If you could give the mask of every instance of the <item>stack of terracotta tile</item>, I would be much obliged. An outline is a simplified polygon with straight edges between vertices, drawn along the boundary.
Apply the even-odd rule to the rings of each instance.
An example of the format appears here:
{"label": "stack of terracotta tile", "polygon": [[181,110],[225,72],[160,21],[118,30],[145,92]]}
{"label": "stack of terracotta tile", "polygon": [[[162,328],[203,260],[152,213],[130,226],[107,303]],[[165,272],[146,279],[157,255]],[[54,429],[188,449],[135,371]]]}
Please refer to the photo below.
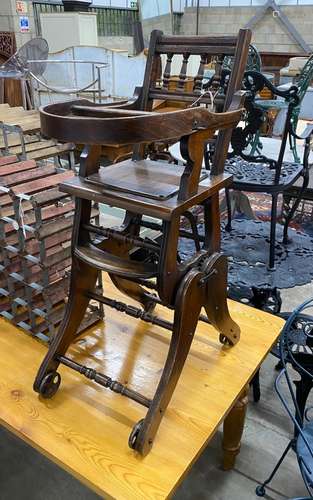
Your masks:
{"label": "stack of terracotta tile", "polygon": [[[73,171],[57,168],[53,165],[38,166],[34,160],[17,161],[15,156],[0,157],[0,247],[1,251],[0,268],[0,314],[34,335],[46,340],[53,336],[64,314],[64,308],[68,292],[71,257],[71,238],[74,203],[69,196],[59,191],[58,184],[74,175]],[[81,327],[82,330],[102,317],[102,309],[92,303]],[[99,215],[96,207],[94,213],[95,218]]]}

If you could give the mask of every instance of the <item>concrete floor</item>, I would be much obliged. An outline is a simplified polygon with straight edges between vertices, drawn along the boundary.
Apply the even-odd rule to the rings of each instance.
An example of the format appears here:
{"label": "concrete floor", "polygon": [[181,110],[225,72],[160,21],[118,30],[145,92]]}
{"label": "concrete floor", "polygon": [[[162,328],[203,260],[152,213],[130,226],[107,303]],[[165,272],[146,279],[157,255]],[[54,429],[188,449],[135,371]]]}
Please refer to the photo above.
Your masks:
{"label": "concrete floor", "polygon": [[[187,477],[176,491],[174,498],[178,500],[252,500],[257,498],[254,492],[256,484],[268,475],[287,444],[292,432],[292,427],[273,389],[273,385],[276,373],[274,368],[277,360],[269,354],[261,369],[261,401],[256,404],[251,401],[248,410],[240,455],[238,456],[235,469],[229,472],[223,472],[220,467],[221,459],[221,432],[218,432],[191,470]],[[99,497],[47,459],[7,431],[0,428],[0,500],[95,500]],[[306,495],[295,456],[291,450],[268,491],[267,499],[279,500]],[[282,310],[289,311],[313,294],[313,283],[299,288],[282,291],[283,305]]]}

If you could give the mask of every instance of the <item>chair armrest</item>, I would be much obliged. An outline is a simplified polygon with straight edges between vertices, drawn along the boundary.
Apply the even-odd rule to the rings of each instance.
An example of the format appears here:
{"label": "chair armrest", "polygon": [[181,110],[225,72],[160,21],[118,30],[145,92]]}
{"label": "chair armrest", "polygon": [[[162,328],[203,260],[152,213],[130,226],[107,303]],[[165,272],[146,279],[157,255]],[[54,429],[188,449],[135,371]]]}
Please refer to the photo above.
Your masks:
{"label": "chair armrest", "polygon": [[284,90],[280,89],[272,84],[262,73],[255,71],[245,71],[243,79],[243,83],[244,89],[250,91],[254,95],[265,87],[267,87],[273,94],[284,98],[288,101],[296,101],[295,105],[299,103],[298,92],[298,87],[295,85],[290,86],[289,88]]}
{"label": "chair armrest", "polygon": [[220,113],[214,113],[202,107],[182,109],[164,113],[148,112],[102,106],[95,106],[92,102],[85,100],[76,100],[50,104],[40,108],[41,129],[45,136],[68,142],[98,145],[107,145],[120,146],[132,144],[141,144],[159,141],[166,141],[190,135],[200,130],[208,136],[216,130],[232,128],[240,121],[242,109]]}

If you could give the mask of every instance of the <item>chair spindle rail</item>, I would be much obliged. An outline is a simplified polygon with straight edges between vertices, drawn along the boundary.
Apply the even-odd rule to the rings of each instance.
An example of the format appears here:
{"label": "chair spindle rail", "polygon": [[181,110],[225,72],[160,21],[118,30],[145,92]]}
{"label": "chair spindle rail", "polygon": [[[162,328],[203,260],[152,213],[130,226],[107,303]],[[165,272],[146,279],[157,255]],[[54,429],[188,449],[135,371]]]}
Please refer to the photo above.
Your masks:
{"label": "chair spindle rail", "polygon": [[183,60],[180,73],[179,75],[179,79],[177,87],[181,89],[183,89],[185,83],[187,70],[188,62],[190,54],[189,53],[185,53],[184,55],[183,53]]}
{"label": "chair spindle rail", "polygon": [[83,229],[91,232],[105,237],[112,238],[124,244],[130,244],[133,246],[137,246],[149,250],[156,252],[160,252],[160,246],[153,242],[146,241],[145,239],[138,237],[133,237],[119,233],[119,232],[112,229],[108,228],[97,227],[91,224],[84,224]]}
{"label": "chair spindle rail", "polygon": [[162,319],[152,314],[134,306],[128,305],[124,303],[96,293],[89,291],[87,294],[88,298],[98,301],[101,303],[126,314],[137,319],[140,319],[144,321],[149,323],[154,324],[168,330],[173,331],[173,324],[170,322]]}
{"label": "chair spindle rail", "polygon": [[94,369],[83,365],[67,357],[62,355],[63,356],[57,356],[57,360],[62,364],[74,370],[83,375],[90,380],[93,380],[97,383],[103,387],[107,388],[114,392],[133,400],[142,405],[149,408],[151,404],[151,400],[147,398],[141,394],[129,388],[125,385],[115,380],[104,374],[98,372]]}

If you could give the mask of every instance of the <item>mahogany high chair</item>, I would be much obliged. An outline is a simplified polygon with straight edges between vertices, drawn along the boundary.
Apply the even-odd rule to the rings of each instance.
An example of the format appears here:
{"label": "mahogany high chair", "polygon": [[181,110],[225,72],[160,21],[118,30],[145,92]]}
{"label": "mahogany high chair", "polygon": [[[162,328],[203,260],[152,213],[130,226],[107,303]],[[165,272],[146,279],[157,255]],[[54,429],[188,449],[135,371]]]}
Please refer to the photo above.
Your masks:
{"label": "mahogany high chair", "polygon": [[[213,325],[219,334],[220,341],[231,346],[239,341],[240,329],[230,316],[227,307],[227,258],[219,253],[220,235],[218,192],[231,183],[231,176],[221,173],[210,177],[201,172],[205,142],[218,130],[220,142],[219,161],[222,166],[227,153],[229,138],[242,113],[242,94],[235,97],[228,112],[214,113],[203,107],[196,107],[163,113],[96,105],[84,100],[48,105],[40,110],[42,133],[46,136],[86,145],[82,155],[79,176],[61,185],[60,189],[76,197],[76,208],[72,242],[72,262],[71,281],[68,305],[59,332],[53,340],[36,377],[34,389],[46,398],[52,397],[58,389],[61,379],[57,370],[60,363],[82,374],[103,386],[132,399],[148,408],[146,416],[135,425],[129,437],[129,446],[144,455],[151,449],[156,433],[180,376],[199,320]],[[154,397],[150,399],[127,386],[66,356],[90,300],[95,300],[128,315],[162,327],[171,332],[170,347]],[[203,244],[188,260],[182,262],[179,256],[179,237],[193,237],[192,233],[180,230],[180,219],[188,210],[197,205],[203,205],[205,225]],[[146,153],[146,145],[157,142],[180,140],[181,151],[186,163],[183,167],[149,159]],[[90,222],[91,206],[93,201],[126,210],[124,221],[120,228],[108,228],[96,226]],[[139,303],[140,307],[131,306],[98,293],[96,283],[98,271],[106,271],[118,289]],[[133,145],[133,158],[105,168],[100,166],[102,144],[110,146]],[[145,216],[155,218],[159,234],[154,239],[143,238],[140,232],[145,226]],[[152,313],[156,303],[174,310],[173,322],[161,318]],[[200,314],[203,307],[206,315]]]}

